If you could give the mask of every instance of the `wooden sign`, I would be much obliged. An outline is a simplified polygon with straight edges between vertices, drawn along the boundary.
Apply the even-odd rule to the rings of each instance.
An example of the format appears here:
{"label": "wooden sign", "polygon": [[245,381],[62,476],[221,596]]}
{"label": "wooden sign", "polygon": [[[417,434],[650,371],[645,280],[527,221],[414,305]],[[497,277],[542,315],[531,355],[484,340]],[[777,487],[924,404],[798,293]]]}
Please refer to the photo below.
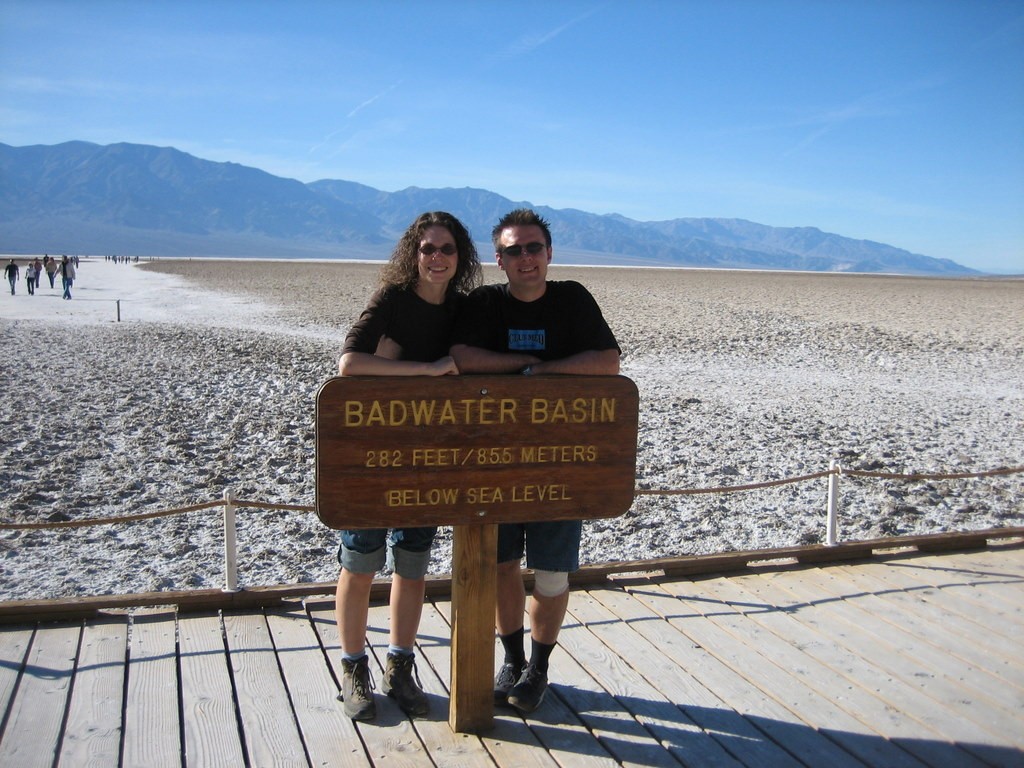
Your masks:
{"label": "wooden sign", "polygon": [[321,520],[332,528],[362,528],[481,524],[532,520],[581,519],[619,516],[630,508],[634,497],[639,394],[634,383],[624,376],[503,376],[389,377],[334,377],[319,390],[316,406],[316,511]]}

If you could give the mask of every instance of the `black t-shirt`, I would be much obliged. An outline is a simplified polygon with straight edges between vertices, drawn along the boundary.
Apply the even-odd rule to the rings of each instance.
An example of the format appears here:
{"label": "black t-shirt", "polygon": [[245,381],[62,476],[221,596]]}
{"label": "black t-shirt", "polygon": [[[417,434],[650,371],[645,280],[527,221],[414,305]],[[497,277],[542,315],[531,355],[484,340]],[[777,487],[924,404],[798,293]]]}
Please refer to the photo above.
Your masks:
{"label": "black t-shirt", "polygon": [[543,297],[531,302],[522,302],[512,297],[507,283],[483,286],[476,289],[466,298],[453,335],[453,344],[465,344],[498,352],[521,352],[533,355],[542,360],[561,359],[584,351],[614,349],[621,351],[594,298],[584,286],[574,281],[548,281]]}
{"label": "black t-shirt", "polygon": [[385,336],[395,341],[402,349],[401,359],[419,362],[432,362],[448,355],[453,327],[458,307],[465,296],[450,291],[442,305],[434,305],[420,298],[413,289],[387,288],[375,291],[368,304],[350,330],[346,338],[343,351],[374,353],[381,338]]}

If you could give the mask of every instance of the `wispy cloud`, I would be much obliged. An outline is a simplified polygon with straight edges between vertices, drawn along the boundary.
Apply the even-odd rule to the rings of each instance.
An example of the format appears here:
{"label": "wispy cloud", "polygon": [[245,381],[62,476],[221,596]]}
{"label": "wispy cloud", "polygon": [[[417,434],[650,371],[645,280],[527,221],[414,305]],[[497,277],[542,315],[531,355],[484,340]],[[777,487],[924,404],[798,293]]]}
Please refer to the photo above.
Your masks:
{"label": "wispy cloud", "polygon": [[582,22],[610,3],[603,3],[550,30],[526,34],[511,43],[494,58],[499,59],[515,58],[529,54],[549,43],[567,30]]}
{"label": "wispy cloud", "polygon": [[75,94],[87,94],[95,96],[111,95],[118,96],[137,93],[142,89],[136,86],[109,80],[53,78],[37,76],[5,77],[3,84],[4,88],[12,91],[24,93],[50,95]]}
{"label": "wispy cloud", "polygon": [[732,132],[741,134],[748,133],[763,133],[779,131],[794,132],[804,131],[802,137],[782,154],[787,158],[811,146],[827,135],[844,127],[861,121],[888,118],[906,113],[912,108],[910,96],[940,87],[946,82],[945,78],[937,77],[874,91],[857,98],[830,107],[805,109],[802,113],[790,119],[738,127]]}
{"label": "wispy cloud", "polygon": [[371,97],[355,107],[346,116],[346,120],[351,118],[364,109],[377,101],[398,87],[403,81],[400,80]]}
{"label": "wispy cloud", "polygon": [[[394,90],[402,84],[403,80],[399,80],[359,104],[348,112],[345,117],[346,122]],[[320,150],[332,142],[347,129],[347,125],[342,125],[341,127],[327,135],[324,139],[309,149],[307,154],[312,154]]]}

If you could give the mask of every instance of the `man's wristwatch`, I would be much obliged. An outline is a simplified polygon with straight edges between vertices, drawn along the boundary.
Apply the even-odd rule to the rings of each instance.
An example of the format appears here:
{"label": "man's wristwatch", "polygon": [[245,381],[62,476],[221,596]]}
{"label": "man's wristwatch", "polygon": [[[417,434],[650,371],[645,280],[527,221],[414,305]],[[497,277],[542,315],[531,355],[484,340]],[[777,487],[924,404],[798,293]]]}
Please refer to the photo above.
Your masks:
{"label": "man's wristwatch", "polygon": [[532,375],[533,373],[532,365],[526,365],[520,371],[522,375]]}

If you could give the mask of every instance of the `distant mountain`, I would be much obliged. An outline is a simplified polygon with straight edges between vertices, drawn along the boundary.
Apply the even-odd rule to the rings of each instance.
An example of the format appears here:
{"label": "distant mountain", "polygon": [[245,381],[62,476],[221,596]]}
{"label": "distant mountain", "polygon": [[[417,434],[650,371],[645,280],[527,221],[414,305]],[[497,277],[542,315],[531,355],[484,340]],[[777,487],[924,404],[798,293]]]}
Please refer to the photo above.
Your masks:
{"label": "distant mountain", "polygon": [[422,211],[444,209],[460,217],[481,244],[489,244],[490,229],[503,213],[521,205],[535,208],[551,221],[558,262],[574,263],[865,272],[961,276],[977,273],[952,261],[915,254],[885,244],[847,238],[808,227],[777,228],[738,219],[687,218],[645,223],[614,214],[601,215],[510,200],[484,189],[424,189],[413,187],[389,193],[351,181],[323,180],[307,184],[236,164],[205,161],[172,148],[127,144],[102,146],[80,141],[51,146],[12,147],[0,143],[0,252],[27,252],[298,258],[386,258],[399,234]]}

